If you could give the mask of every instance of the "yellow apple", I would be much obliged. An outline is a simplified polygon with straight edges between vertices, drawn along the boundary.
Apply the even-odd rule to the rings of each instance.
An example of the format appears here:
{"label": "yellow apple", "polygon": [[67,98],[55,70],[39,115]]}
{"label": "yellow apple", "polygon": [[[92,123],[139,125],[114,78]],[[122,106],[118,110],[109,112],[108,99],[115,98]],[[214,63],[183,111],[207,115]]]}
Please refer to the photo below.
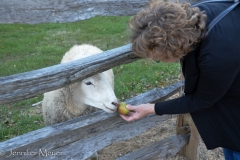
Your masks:
{"label": "yellow apple", "polygon": [[126,115],[130,112],[126,107],[126,103],[124,102],[120,102],[118,106],[118,112],[122,115]]}

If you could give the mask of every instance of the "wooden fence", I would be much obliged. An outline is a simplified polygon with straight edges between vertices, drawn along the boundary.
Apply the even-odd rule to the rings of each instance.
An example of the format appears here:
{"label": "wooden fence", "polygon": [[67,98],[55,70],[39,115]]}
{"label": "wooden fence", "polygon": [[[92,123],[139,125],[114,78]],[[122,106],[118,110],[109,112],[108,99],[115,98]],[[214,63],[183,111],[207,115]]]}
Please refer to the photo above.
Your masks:
{"label": "wooden fence", "polygon": [[[117,113],[112,114],[108,114],[100,110],[96,112],[54,125],[45,127],[11,139],[0,143],[0,159],[6,160],[47,159],[66,159],[80,160],[88,158],[93,153],[102,149],[108,145],[132,138],[150,129],[158,126],[167,120],[177,116],[178,115],[164,115],[162,116],[150,115],[140,120],[129,123],[125,122]],[[24,73],[8,76],[0,78],[0,104],[5,104],[33,97],[46,92],[60,88],[98,73],[122,64],[130,63],[139,59],[131,50],[131,43],[124,46],[103,52],[103,53],[71,62],[57,65]],[[38,0],[2,0],[0,7],[0,23],[32,23],[55,22],[73,22],[84,19],[90,18],[97,15],[133,15],[150,2],[148,0],[136,1],[120,0],[122,1],[110,0],[93,0],[89,1],[83,0],[73,0],[67,1],[57,0],[53,2],[48,0],[36,1]],[[178,116],[177,121],[176,135],[162,140],[118,158],[119,160],[164,159],[172,156],[178,153],[192,160],[196,159],[197,155],[197,147],[199,136],[197,130],[188,114]],[[172,95],[177,93],[181,87],[185,87],[182,81],[162,89],[153,89],[130,99],[126,101],[128,104],[137,105],[137,104],[163,101]],[[193,0],[179,0],[191,2]]]}
{"label": "wooden fence", "polygon": [[[50,126],[22,135],[0,143],[0,159],[16,160],[53,158],[58,159],[86,159],[96,151],[102,150],[105,146],[134,137],[154,127],[158,126],[166,120],[178,115],[164,115],[162,116],[150,115],[138,121],[128,123],[123,120],[117,113],[113,114],[108,114],[102,111],[98,111],[88,115]],[[124,46],[103,52],[102,54],[95,55],[71,62],[65,64],[61,64],[29,72],[9,76],[0,78],[0,103],[4,104],[32,97],[51,90],[57,89],[83,79],[87,77],[114,67],[118,65],[129,63],[139,59],[131,51],[131,43]],[[189,132],[189,127],[191,123],[185,123],[185,118],[178,121],[177,132],[178,135],[159,141],[139,150],[135,151],[118,159],[162,159],[174,155],[181,150],[181,153],[189,158],[196,156],[196,153],[192,151],[196,145],[196,138],[189,134],[181,134]],[[129,104],[135,105],[143,103],[151,103],[159,101],[163,101],[175,94],[184,86],[183,82],[179,82],[163,89],[153,89],[130,99],[126,101]],[[188,143],[190,137],[194,143]]]}

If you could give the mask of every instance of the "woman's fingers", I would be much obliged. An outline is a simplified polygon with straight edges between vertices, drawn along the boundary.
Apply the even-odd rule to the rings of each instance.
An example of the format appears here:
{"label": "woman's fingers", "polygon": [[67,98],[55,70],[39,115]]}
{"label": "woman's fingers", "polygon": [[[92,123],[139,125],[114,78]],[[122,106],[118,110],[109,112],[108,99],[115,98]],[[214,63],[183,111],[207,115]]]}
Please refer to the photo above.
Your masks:
{"label": "woman's fingers", "polygon": [[130,111],[129,115],[121,115],[120,113],[120,115],[124,120],[129,122],[134,121],[134,119]]}
{"label": "woman's fingers", "polygon": [[136,108],[136,107],[129,104],[127,104],[126,107],[128,110],[135,112]]}
{"label": "woman's fingers", "polygon": [[129,112],[129,114],[127,115],[120,115],[123,119],[129,122],[142,118],[138,115],[140,114],[136,112],[131,112],[133,111]]}

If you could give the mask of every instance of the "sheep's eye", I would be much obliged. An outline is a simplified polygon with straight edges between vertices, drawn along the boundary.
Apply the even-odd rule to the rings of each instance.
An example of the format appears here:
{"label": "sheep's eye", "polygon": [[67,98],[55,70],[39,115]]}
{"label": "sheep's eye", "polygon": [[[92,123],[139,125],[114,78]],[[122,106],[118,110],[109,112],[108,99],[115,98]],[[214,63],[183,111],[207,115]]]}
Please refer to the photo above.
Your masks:
{"label": "sheep's eye", "polygon": [[92,83],[91,82],[87,82],[84,84],[88,85],[92,85]]}

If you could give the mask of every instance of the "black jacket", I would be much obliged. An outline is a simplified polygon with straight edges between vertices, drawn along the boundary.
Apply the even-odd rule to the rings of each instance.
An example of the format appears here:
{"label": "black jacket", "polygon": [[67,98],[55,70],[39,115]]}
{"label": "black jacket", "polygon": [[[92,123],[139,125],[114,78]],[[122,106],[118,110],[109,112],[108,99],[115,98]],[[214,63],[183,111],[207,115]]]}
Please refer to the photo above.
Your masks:
{"label": "black jacket", "polygon": [[[187,54],[183,59],[183,64],[182,68],[185,78],[185,96],[173,100],[162,102],[155,103],[155,111],[157,115],[168,114],[181,114],[190,112],[193,120],[202,138],[208,149],[213,149],[217,147],[222,147],[234,150],[240,152],[240,5],[239,5],[219,22],[216,25],[209,34],[195,50]],[[231,5],[233,3],[207,3],[199,6],[201,10],[205,11],[208,17],[207,24],[213,20],[217,15]]]}

